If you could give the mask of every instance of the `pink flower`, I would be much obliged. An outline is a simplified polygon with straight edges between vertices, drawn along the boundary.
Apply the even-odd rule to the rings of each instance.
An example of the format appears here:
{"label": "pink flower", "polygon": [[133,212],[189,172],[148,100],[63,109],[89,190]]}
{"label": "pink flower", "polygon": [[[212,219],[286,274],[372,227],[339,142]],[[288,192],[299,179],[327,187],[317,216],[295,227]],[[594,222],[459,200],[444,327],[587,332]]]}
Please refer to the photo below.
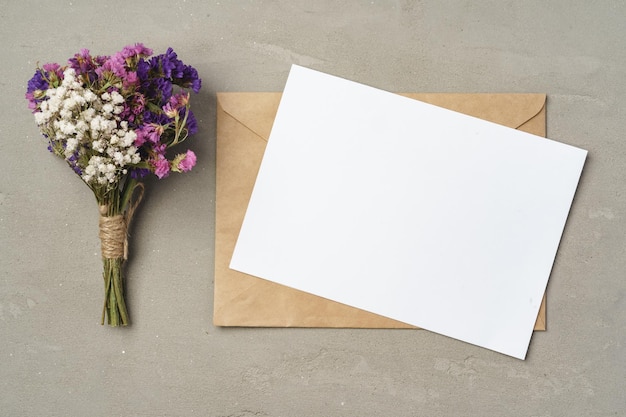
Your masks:
{"label": "pink flower", "polygon": [[157,144],[159,142],[161,134],[163,133],[163,129],[161,125],[148,124],[142,126],[138,129],[136,131],[137,136],[134,142],[134,145],[139,147],[148,142],[153,144]]}
{"label": "pink flower", "polygon": [[187,150],[185,157],[179,162],[178,167],[181,171],[186,172],[190,171],[195,165],[196,163],[196,156],[194,152],[190,150]]}
{"label": "pink flower", "polygon": [[47,63],[43,65],[43,69],[46,71],[51,72],[56,72],[60,67],[60,65],[56,63]]}
{"label": "pink flower", "polygon": [[129,71],[128,73],[127,71],[125,78],[123,78],[123,87],[126,89],[130,89],[130,88],[139,86],[139,80],[137,76],[137,73],[133,71]]}
{"label": "pink flower", "polygon": [[152,50],[146,47],[141,43],[137,43],[134,45],[129,45],[124,47],[120,54],[125,58],[136,56],[148,56],[152,54]]}
{"label": "pink flower", "polygon": [[157,160],[153,160],[152,163],[154,166],[155,170],[154,172],[156,176],[160,179],[167,177],[169,175],[170,171],[169,161],[161,156],[160,154]]}
{"label": "pink flower", "polygon": [[135,94],[132,100],[131,105],[131,109],[133,113],[133,114],[138,115],[143,113],[145,106],[145,96],[141,94]]}
{"label": "pink flower", "polygon": [[178,116],[178,108],[170,103],[169,101],[163,108],[164,114],[171,119],[173,119]]}
{"label": "pink flower", "polygon": [[184,108],[188,104],[189,100],[189,93],[179,93],[171,96],[167,104],[163,108],[164,113],[170,118],[175,118],[179,113],[179,109]]}

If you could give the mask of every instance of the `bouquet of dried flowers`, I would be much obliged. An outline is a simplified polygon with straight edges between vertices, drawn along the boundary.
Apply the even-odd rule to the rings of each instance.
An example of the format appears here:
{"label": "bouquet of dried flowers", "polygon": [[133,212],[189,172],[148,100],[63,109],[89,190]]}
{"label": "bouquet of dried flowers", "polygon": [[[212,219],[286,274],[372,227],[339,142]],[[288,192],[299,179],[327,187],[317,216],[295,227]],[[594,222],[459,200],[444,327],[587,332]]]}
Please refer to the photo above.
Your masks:
{"label": "bouquet of dried flowers", "polygon": [[84,48],[63,66],[53,63],[38,67],[28,83],[26,97],[36,122],[52,153],[62,158],[94,193],[100,212],[100,235],[104,268],[105,299],[102,316],[102,325],[107,317],[110,326],[124,326],[130,323],[124,297],[122,266],[127,257],[127,230],[134,211],[143,194],[142,178],[152,173],[159,178],[167,177],[170,172],[190,171],[196,162],[196,155],[190,149],[169,159],[166,154],[169,148],[181,142],[197,131],[196,120],[190,108],[190,90],[197,93],[202,86],[197,71],[179,60],[176,53],[170,48],[163,54],[152,56],[152,51],[141,44],[134,44],[110,56],[93,56]]}

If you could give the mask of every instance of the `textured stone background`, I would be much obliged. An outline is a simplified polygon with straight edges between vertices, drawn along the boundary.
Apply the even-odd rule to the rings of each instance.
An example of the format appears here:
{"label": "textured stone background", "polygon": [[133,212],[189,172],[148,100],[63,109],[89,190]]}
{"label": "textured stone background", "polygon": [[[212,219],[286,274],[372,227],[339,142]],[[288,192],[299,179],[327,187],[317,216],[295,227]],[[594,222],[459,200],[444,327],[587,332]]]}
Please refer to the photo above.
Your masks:
{"label": "textured stone background", "polygon": [[[0,1],[0,118],[0,414],[8,416],[509,416],[626,416],[626,336],[625,225],[626,143],[624,138],[626,103],[626,5],[619,1],[184,1]],[[391,91],[440,92],[547,92],[549,137],[590,151],[549,285],[548,332],[535,334],[524,362],[423,331],[266,329],[219,329],[211,325],[214,213],[215,91],[281,91],[292,62]],[[83,47],[97,54],[110,54],[133,42],[143,42],[160,54],[171,45],[185,62],[197,67],[203,79],[203,91],[192,99],[201,130],[188,143],[199,156],[199,166],[189,174],[148,183],[149,190],[134,224],[127,290],[134,326],[122,330],[99,326],[102,292],[96,205],[90,193],[61,161],[48,154],[22,96],[37,62],[62,62]]]}

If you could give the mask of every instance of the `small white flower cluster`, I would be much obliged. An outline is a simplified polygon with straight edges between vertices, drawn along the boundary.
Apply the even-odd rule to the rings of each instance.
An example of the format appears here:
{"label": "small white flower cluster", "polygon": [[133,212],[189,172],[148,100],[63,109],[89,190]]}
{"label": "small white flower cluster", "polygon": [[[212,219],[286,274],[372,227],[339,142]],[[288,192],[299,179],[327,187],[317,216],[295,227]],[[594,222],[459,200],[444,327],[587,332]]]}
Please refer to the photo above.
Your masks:
{"label": "small white flower cluster", "polygon": [[60,86],[46,90],[47,99],[40,103],[40,112],[35,113],[35,119],[41,130],[56,142],[65,143],[64,154],[66,160],[87,154],[91,155],[86,166],[81,166],[83,180],[87,183],[102,185],[114,183],[119,180],[119,176],[127,173],[126,165],[139,163],[141,158],[134,144],[137,134],[119,116],[123,109],[124,97],[116,91],[99,95],[84,87],[76,78],[74,69],[69,68],[64,71],[64,77]]}

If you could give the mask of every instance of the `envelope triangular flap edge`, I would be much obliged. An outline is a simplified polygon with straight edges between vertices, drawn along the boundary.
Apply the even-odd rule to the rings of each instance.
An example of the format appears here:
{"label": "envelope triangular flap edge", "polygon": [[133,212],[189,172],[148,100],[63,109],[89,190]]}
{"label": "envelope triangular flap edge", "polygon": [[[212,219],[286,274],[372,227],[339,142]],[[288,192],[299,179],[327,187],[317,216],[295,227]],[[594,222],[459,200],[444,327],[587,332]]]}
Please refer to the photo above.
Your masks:
{"label": "envelope triangular flap edge", "polygon": [[217,103],[221,110],[229,115],[262,139],[267,141],[269,137],[275,116],[283,93],[265,93],[243,92],[226,92],[224,93],[217,93]]}
{"label": "envelope triangular flap edge", "polygon": [[[533,124],[534,118],[545,111],[546,95],[538,93],[521,93],[517,94],[499,93],[398,93],[404,96],[430,104],[513,128],[523,130],[529,133],[545,136],[545,120],[537,120],[537,126]],[[267,93],[243,92],[219,92],[217,96],[218,106],[224,111],[262,139],[267,141],[270,135],[273,122],[282,94],[277,92]]]}

